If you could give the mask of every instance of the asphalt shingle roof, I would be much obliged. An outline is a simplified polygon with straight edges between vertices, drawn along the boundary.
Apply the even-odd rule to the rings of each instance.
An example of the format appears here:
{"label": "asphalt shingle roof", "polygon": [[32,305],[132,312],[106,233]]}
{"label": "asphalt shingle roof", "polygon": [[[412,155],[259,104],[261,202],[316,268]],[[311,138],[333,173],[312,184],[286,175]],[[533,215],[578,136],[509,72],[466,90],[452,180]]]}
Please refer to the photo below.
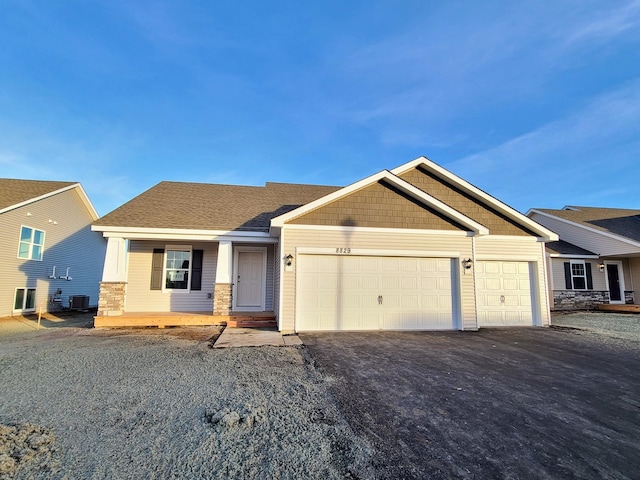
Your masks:
{"label": "asphalt shingle roof", "polygon": [[558,240],[560,241],[548,242],[544,245],[548,251],[553,254],[570,255],[597,255],[592,252],[570,243],[562,240]]}
{"label": "asphalt shingle roof", "polygon": [[624,209],[589,207],[576,207],[572,206],[567,209],[558,210],[548,209],[534,209],[536,210],[598,230],[614,234],[628,238],[635,241],[640,241],[640,210],[636,209]]}
{"label": "asphalt shingle roof", "polygon": [[47,181],[0,178],[0,209],[4,209],[58,190],[74,184],[78,182]]}
{"label": "asphalt shingle roof", "polygon": [[199,230],[223,230],[268,231],[271,219],[333,192],[342,187],[277,183],[268,182],[264,187],[163,181],[96,221],[93,225],[124,227],[192,229]]}

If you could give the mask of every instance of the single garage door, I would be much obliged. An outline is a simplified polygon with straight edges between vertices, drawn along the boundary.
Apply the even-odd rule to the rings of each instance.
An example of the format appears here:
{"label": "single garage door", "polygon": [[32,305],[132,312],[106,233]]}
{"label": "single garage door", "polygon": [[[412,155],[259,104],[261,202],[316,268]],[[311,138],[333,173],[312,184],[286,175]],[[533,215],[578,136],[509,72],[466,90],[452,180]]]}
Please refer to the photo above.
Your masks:
{"label": "single garage door", "polygon": [[498,261],[479,261],[474,265],[476,277],[476,287],[478,322],[478,327],[497,326],[533,326],[532,301],[532,293],[530,277],[530,262]]}
{"label": "single garage door", "polygon": [[454,328],[454,298],[458,289],[452,289],[452,260],[445,258],[386,257],[359,256],[306,255],[297,256],[296,331],[328,330],[441,330]]}

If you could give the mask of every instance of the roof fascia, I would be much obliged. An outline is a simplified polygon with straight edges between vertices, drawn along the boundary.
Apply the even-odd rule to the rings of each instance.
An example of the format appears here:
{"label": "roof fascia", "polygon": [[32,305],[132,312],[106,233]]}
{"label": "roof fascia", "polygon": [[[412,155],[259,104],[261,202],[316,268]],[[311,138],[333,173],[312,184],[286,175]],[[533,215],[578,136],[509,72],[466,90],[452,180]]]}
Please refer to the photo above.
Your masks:
{"label": "roof fascia", "polygon": [[395,175],[399,175],[416,167],[422,166],[454,184],[474,197],[488,204],[509,218],[517,222],[541,236],[546,241],[556,241],[559,239],[558,235],[512,208],[451,172],[423,156],[395,168],[391,172]]}
{"label": "roof fascia", "polygon": [[381,180],[385,180],[422,203],[436,210],[442,214],[457,221],[459,223],[480,235],[485,235],[489,233],[487,228],[464,215],[428,194],[395,175],[391,172],[387,170],[383,170],[339,190],[275,218],[271,220],[271,227],[283,227],[287,221],[302,215],[338,199],[348,195],[353,192],[368,186]]}
{"label": "roof fascia", "polygon": [[568,224],[572,226],[578,227],[586,231],[600,235],[604,237],[609,238],[626,243],[635,247],[640,247],[640,242],[636,242],[624,236],[603,231],[569,220],[535,209],[530,209],[526,214],[532,213],[547,217],[552,218],[560,222]]}
{"label": "roof fascia", "polygon": [[271,238],[270,234],[266,232],[238,231],[228,230],[209,230],[187,229],[150,228],[142,227],[121,227],[113,226],[91,225],[92,231],[102,232],[104,237],[143,238],[141,237],[152,238],[161,238],[183,236],[184,238],[197,236],[210,238],[225,237],[240,237],[249,239],[254,238]]}
{"label": "roof fascia", "polygon": [[93,219],[93,221],[98,220],[100,217],[98,213],[89,198],[84,189],[80,183],[76,184],[77,188],[78,186],[80,196],[82,200]]}

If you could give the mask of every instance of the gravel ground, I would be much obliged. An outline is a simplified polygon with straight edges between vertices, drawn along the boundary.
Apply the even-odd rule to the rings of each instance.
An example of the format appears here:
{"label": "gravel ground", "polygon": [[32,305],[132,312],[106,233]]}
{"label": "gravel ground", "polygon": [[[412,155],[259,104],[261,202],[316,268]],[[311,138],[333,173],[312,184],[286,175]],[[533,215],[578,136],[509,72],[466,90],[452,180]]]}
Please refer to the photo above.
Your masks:
{"label": "gravel ground", "polygon": [[210,349],[211,340],[219,331],[215,328],[133,330],[100,330],[73,328],[51,328],[42,331],[5,334],[0,339],[0,478],[270,478],[372,478],[370,447],[352,432],[302,348],[277,347]]}
{"label": "gravel ground", "polygon": [[579,313],[561,314],[553,313],[551,323],[553,327],[562,327],[575,328],[592,332],[611,337],[640,342],[640,314],[597,312],[577,312]]}

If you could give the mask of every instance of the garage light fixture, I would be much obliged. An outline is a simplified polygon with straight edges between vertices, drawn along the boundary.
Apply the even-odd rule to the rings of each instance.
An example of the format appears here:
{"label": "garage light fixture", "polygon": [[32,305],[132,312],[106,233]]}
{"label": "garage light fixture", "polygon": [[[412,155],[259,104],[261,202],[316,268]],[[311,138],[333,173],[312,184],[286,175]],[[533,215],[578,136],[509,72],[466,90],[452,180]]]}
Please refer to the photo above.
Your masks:
{"label": "garage light fixture", "polygon": [[606,265],[602,262],[599,264],[599,268],[600,272],[604,272],[605,266]]}
{"label": "garage light fixture", "polygon": [[472,268],[472,264],[473,262],[471,258],[467,259],[463,259],[462,262],[462,266],[467,270]]}
{"label": "garage light fixture", "polygon": [[286,266],[290,266],[292,265],[293,257],[294,259],[293,255],[289,254],[284,258],[285,260],[285,264]]}

